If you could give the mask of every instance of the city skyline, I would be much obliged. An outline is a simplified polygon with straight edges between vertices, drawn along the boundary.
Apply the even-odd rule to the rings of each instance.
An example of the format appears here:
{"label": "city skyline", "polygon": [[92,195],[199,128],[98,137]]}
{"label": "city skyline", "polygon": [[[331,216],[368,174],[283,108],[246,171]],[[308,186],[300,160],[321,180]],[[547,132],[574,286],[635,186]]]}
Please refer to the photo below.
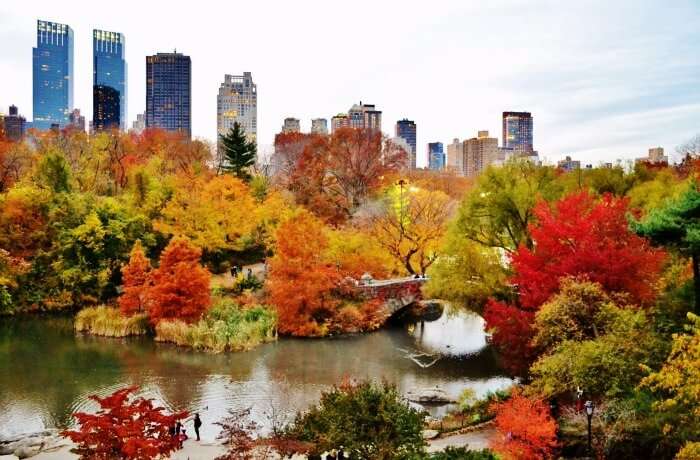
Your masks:
{"label": "city skyline", "polygon": [[[391,136],[394,121],[407,117],[421,126],[417,141],[419,153],[428,141],[439,140],[445,144],[455,137],[466,138],[479,129],[499,133],[502,111],[529,111],[536,119],[535,150],[552,163],[568,154],[587,163],[637,158],[653,145],[662,145],[672,157],[674,148],[697,132],[696,120],[700,114],[700,64],[693,53],[700,41],[700,32],[692,28],[693,18],[700,18],[700,7],[692,2],[677,2],[672,6],[624,1],[611,6],[602,2],[547,8],[545,2],[491,2],[487,5],[418,6],[406,13],[382,4],[367,16],[367,8],[348,9],[342,20],[305,2],[298,5],[275,5],[277,16],[295,19],[287,22],[273,19],[275,33],[293,35],[299,43],[330,36],[343,24],[360,21],[384,29],[377,47],[371,37],[360,38],[360,44],[326,43],[312,53],[274,54],[278,42],[265,36],[261,21],[243,22],[241,35],[259,34],[261,39],[224,56],[208,52],[213,44],[224,42],[226,13],[207,1],[189,16],[165,10],[160,3],[146,4],[125,1],[124,8],[106,12],[38,1],[29,6],[0,5],[0,40],[14,45],[0,53],[0,69],[6,77],[0,92],[0,106],[32,107],[30,52],[38,18],[70,25],[75,35],[75,107],[92,115],[91,30],[118,30],[128,38],[129,83],[128,126],[145,110],[144,57],[175,48],[192,57],[192,136],[216,140],[216,108],[212,102],[224,74],[251,71],[262,91],[259,103],[259,144],[270,145],[282,119],[291,114],[300,119],[302,131],[308,131],[311,118],[330,118],[349,101],[371,101],[383,110],[383,131]],[[480,71],[453,72],[454,59],[465,54],[481,62]],[[265,13],[265,5],[245,5],[243,15],[253,18]],[[395,40],[427,27],[435,32],[428,37]],[[433,82],[430,91],[414,91],[427,81]],[[527,19],[527,32],[514,25]],[[153,24],[148,18],[162,14],[162,21]],[[605,6],[606,16],[600,17],[594,12]],[[596,24],[596,35],[587,32],[592,22]],[[304,18],[304,13],[313,10],[312,20]],[[419,155],[418,166],[425,166],[425,158]],[[292,68],[305,70],[301,72],[284,72]],[[461,30],[449,25],[463,23]]]}

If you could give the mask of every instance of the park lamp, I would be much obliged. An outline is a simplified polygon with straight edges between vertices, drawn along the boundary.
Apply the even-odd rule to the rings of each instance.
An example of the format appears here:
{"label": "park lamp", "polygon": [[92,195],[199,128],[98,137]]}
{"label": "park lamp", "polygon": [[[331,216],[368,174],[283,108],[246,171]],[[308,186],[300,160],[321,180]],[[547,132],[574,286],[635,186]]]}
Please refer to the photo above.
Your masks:
{"label": "park lamp", "polygon": [[591,400],[587,400],[584,405],[586,412],[587,416],[590,418],[592,417],[594,410],[595,407],[593,402]]}

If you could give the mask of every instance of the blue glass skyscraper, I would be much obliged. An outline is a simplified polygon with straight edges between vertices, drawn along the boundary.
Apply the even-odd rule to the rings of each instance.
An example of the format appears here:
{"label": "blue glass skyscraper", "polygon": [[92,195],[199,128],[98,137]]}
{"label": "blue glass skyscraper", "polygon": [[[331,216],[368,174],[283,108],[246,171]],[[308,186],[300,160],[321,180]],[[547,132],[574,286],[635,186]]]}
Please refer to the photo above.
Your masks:
{"label": "blue glass skyscraper", "polygon": [[147,56],[146,67],[146,109],[145,118],[147,128],[159,128],[172,131],[179,131],[189,138],[191,134],[191,57],[176,53],[158,53],[153,56]]}
{"label": "blue glass skyscraper", "polygon": [[93,30],[93,122],[95,129],[118,128],[125,131],[127,127],[127,65],[125,59],[125,42],[124,35],[120,33],[98,30]]}
{"label": "blue glass skyscraper", "polygon": [[443,148],[443,144],[440,142],[428,143],[428,153],[429,169],[437,171],[445,169],[445,156]]}
{"label": "blue glass skyscraper", "polygon": [[416,138],[417,131],[415,122],[404,118],[404,119],[397,121],[395,129],[395,135],[404,139],[412,149],[409,153],[411,165],[411,168],[416,169],[416,155],[417,143]]}
{"label": "blue glass skyscraper", "polygon": [[69,115],[73,108],[73,86],[74,82],[73,63],[73,31],[68,25],[39,20],[37,20],[37,46],[33,48],[33,127],[42,130],[50,129],[53,124],[63,127],[69,123]]}

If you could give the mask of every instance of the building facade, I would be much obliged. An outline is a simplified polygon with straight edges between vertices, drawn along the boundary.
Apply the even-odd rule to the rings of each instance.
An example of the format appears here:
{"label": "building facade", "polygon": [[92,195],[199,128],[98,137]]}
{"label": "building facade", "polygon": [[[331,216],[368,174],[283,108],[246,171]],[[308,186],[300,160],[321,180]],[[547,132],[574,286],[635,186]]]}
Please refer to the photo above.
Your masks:
{"label": "building facade", "polygon": [[[125,58],[125,41],[124,34],[94,29],[93,34],[93,125],[96,130],[115,127],[123,130],[127,130],[127,66]],[[116,113],[113,98],[116,93]],[[103,101],[108,107],[102,106]],[[105,119],[106,113],[110,118]]]}
{"label": "building facade", "polygon": [[25,117],[19,115],[18,108],[14,105],[9,106],[9,114],[3,117],[4,131],[5,136],[8,140],[15,141],[19,141],[23,138],[26,131],[26,121]]}
{"label": "building facade", "polygon": [[429,169],[436,171],[445,170],[445,156],[443,148],[443,144],[440,142],[434,142],[432,143],[428,143],[428,149],[427,149]]}
{"label": "building facade", "polygon": [[70,112],[69,119],[69,126],[75,129],[85,132],[86,126],[85,117],[81,113],[80,109],[77,108]]}
{"label": "building facade", "polygon": [[364,104],[361,102],[358,104],[354,104],[347,113],[341,113],[331,118],[331,128],[332,132],[341,127],[350,127],[358,129],[365,129],[381,131],[381,125],[382,111],[376,110],[376,106],[372,104]]}
{"label": "building facade", "polygon": [[447,146],[446,170],[447,169],[455,172],[459,175],[464,175],[464,144],[458,138],[454,138],[452,143]]}
{"label": "building facade", "polygon": [[483,171],[487,167],[498,160],[501,152],[498,146],[498,139],[490,137],[488,130],[478,131],[478,136],[464,141],[463,154],[463,175],[467,177],[475,177]]}
{"label": "building facade", "polygon": [[33,127],[40,130],[49,130],[54,124],[64,128],[69,122],[69,115],[73,108],[73,92],[74,82],[73,61],[74,45],[72,29],[67,25],[41,20],[37,20],[37,46],[33,48]]}
{"label": "building facade", "polygon": [[327,119],[323,118],[317,118],[311,120],[311,134],[328,135],[328,126]]}
{"label": "building facade", "polygon": [[145,114],[141,113],[142,114],[137,114],[137,118],[136,119],[132,124],[132,126],[131,131],[137,134],[141,134],[145,129]]}
{"label": "building facade", "polygon": [[557,164],[558,168],[563,170],[569,172],[580,169],[582,164],[577,160],[573,160],[571,156],[566,156],[564,160],[560,160]]}
{"label": "building facade", "polygon": [[257,142],[257,86],[253,81],[251,72],[244,72],[242,76],[225,75],[224,81],[220,86],[217,98],[217,131],[218,135],[224,135],[233,128],[235,122],[238,122],[244,130],[249,141]]}
{"label": "building facade", "polygon": [[522,154],[526,156],[533,152],[533,119],[530,112],[503,112],[502,127],[502,131],[503,147],[512,149],[517,154]]}
{"label": "building facade", "polygon": [[167,130],[180,132],[188,138],[191,137],[191,58],[180,53],[160,53],[146,57],[146,105],[145,120],[147,128],[159,128]]}
{"label": "building facade", "polygon": [[349,127],[349,119],[347,114],[343,113],[339,113],[331,118],[331,132],[335,132],[338,128]]}
{"label": "building facade", "polygon": [[395,136],[403,138],[411,148],[411,150],[407,152],[410,158],[410,167],[415,170],[416,166],[417,140],[417,129],[414,121],[405,118],[396,122],[395,131]]}
{"label": "building facade", "polygon": [[298,133],[301,131],[300,124],[300,120],[292,117],[287,117],[289,118],[285,118],[281,131],[283,133]]}

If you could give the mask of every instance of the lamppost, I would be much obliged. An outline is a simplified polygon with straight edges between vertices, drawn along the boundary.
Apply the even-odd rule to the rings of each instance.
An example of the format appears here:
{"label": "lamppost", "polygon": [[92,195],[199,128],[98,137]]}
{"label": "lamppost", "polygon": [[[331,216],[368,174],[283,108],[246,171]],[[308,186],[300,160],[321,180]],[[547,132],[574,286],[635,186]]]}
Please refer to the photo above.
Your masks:
{"label": "lamppost", "polygon": [[588,425],[588,447],[589,453],[592,453],[592,418],[595,406],[591,400],[587,400],[584,405],[587,417]]}
{"label": "lamppost", "polygon": [[404,185],[408,182],[402,178],[398,180],[397,185],[401,186],[400,187],[400,225],[402,229],[403,227],[403,214],[404,210],[403,193]]}

